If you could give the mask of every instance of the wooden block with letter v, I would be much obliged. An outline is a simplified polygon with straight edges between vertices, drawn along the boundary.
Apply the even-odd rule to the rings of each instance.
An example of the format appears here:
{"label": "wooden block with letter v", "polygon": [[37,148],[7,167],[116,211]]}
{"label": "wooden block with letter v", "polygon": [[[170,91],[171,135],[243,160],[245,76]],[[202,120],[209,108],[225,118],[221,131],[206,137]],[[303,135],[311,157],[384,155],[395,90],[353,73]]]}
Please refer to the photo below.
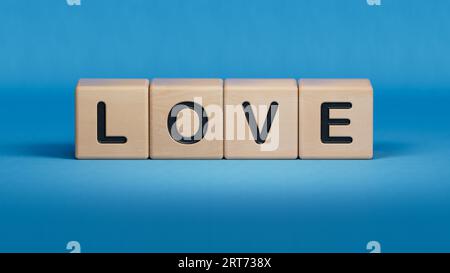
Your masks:
{"label": "wooden block with letter v", "polygon": [[219,79],[155,79],[151,82],[150,93],[150,157],[154,159],[223,159],[223,81]]}
{"label": "wooden block with letter v", "polygon": [[296,159],[298,155],[298,89],[296,80],[292,79],[226,79],[224,90],[225,134],[225,158],[230,159]]}
{"label": "wooden block with letter v", "polygon": [[76,91],[76,158],[81,159],[146,159],[149,155],[149,136],[148,103],[149,81],[146,79],[81,79],[78,83]]}
{"label": "wooden block with letter v", "polygon": [[373,155],[373,90],[370,81],[366,79],[300,79],[299,84],[299,156],[303,159],[371,159]]}

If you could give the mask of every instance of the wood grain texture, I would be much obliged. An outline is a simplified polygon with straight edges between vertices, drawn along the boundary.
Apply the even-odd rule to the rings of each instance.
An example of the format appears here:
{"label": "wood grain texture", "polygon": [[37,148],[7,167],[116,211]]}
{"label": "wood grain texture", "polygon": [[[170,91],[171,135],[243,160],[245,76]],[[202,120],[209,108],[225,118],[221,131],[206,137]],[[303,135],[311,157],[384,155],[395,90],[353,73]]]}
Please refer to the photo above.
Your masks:
{"label": "wood grain texture", "polygon": [[[298,89],[296,80],[292,79],[226,79],[224,88],[225,116],[225,158],[230,159],[297,159],[298,151]],[[250,103],[253,112],[259,129],[261,131],[266,120],[269,107],[272,102],[278,103],[277,111],[271,128],[268,132],[267,139],[263,144],[257,143],[253,133],[252,135],[242,104],[245,102]]]}
{"label": "wood grain texture", "polygon": [[[81,79],[78,83],[76,90],[76,158],[81,159],[145,159],[149,157],[148,149],[149,137],[148,130],[149,126],[148,111],[148,95],[149,81],[145,79]],[[107,144],[99,143],[97,136],[97,106],[99,102],[104,102],[106,107],[106,134],[112,136],[125,136],[127,139],[126,143],[116,144]]]}
{"label": "wood grain texture", "polygon": [[[150,91],[150,157],[154,159],[223,159],[223,114],[222,110],[223,102],[223,81],[220,79],[154,79],[151,84]],[[208,119],[208,130],[203,139],[196,143],[192,144],[185,144],[175,141],[169,132],[167,121],[168,115],[173,107],[178,104],[187,101],[195,101],[205,108]],[[188,124],[183,124],[183,119],[179,119],[176,123],[181,122],[181,127],[200,126],[198,121]],[[210,107],[218,107],[219,112],[208,111]],[[195,132],[197,128],[188,128]],[[193,118],[197,118],[196,114],[192,113]]]}
{"label": "wood grain texture", "polygon": [[[299,82],[299,156],[303,159],[369,159],[373,157],[373,90],[370,81],[366,79],[301,79]],[[330,136],[350,136],[354,140],[350,143],[323,143],[321,140],[321,105],[325,102],[350,102],[352,106],[351,109],[330,109],[330,118],[343,119],[350,119],[350,125],[330,125]]]}

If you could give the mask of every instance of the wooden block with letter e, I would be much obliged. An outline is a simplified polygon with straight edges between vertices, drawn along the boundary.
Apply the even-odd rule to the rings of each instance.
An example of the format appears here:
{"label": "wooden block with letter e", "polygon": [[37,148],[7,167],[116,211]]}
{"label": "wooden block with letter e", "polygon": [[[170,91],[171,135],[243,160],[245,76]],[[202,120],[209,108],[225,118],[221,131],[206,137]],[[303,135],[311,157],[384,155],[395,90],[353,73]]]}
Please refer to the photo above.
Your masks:
{"label": "wooden block with letter e", "polygon": [[365,79],[300,79],[299,84],[299,156],[303,159],[369,159],[373,157],[373,90],[370,81]]}
{"label": "wooden block with letter e", "polygon": [[292,79],[226,79],[224,88],[225,138],[224,152],[227,159],[295,159],[298,155],[298,89],[296,80]]}
{"label": "wooden block with letter e", "polygon": [[148,93],[149,81],[145,79],[81,79],[78,84],[76,91],[76,158],[81,159],[144,159],[148,158],[149,152],[149,137],[148,130],[149,126],[148,113]]}
{"label": "wooden block with letter e", "polygon": [[150,93],[150,157],[156,159],[223,159],[223,81],[219,79],[156,79],[151,82]]}

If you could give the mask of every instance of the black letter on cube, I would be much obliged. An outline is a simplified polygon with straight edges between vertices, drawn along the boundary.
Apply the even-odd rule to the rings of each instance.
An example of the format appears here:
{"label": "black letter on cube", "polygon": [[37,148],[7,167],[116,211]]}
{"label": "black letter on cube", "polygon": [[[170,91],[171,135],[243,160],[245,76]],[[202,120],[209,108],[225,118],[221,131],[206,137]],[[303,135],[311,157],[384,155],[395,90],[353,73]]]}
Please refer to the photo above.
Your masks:
{"label": "black letter on cube", "polygon": [[97,139],[100,144],[123,144],[127,142],[127,138],[123,136],[106,136],[106,104],[103,102],[99,102],[97,105]]}
{"label": "black letter on cube", "polygon": [[[208,125],[208,118],[205,109],[200,105],[192,101],[184,101],[186,102],[181,102],[172,107],[168,115],[167,124],[168,130],[171,137],[176,141],[182,144],[194,144],[198,142],[203,139],[207,131]],[[189,137],[185,137],[181,135],[176,126],[177,117],[179,112],[184,109],[190,109],[194,111],[201,121],[198,129],[196,133]]]}
{"label": "black letter on cube", "polygon": [[329,125],[350,125],[350,119],[330,119],[330,109],[351,109],[353,105],[349,102],[326,102],[321,105],[321,139],[322,143],[327,144],[349,144],[353,141],[352,137],[346,136],[337,136],[333,137],[329,135]]}

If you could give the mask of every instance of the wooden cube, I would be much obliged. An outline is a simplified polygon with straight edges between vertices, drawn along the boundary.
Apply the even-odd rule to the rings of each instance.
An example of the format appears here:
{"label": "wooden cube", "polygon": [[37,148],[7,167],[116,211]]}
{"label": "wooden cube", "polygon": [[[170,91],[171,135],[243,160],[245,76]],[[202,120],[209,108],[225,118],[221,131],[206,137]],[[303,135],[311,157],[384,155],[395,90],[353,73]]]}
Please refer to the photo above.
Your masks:
{"label": "wooden cube", "polygon": [[299,84],[299,156],[303,159],[370,159],[373,155],[373,90],[370,81],[365,79],[300,79]]}
{"label": "wooden cube", "polygon": [[148,94],[149,82],[145,79],[81,79],[78,84],[76,91],[76,158],[81,159],[146,159],[149,155],[149,137],[148,130],[149,126],[148,111]]}
{"label": "wooden cube", "polygon": [[296,80],[292,79],[226,79],[224,90],[225,134],[225,158],[230,159],[295,159],[298,155],[298,89]]}
{"label": "wooden cube", "polygon": [[223,159],[223,81],[219,79],[155,79],[151,82],[150,93],[150,118],[151,122],[150,137],[150,157],[154,159]]}

